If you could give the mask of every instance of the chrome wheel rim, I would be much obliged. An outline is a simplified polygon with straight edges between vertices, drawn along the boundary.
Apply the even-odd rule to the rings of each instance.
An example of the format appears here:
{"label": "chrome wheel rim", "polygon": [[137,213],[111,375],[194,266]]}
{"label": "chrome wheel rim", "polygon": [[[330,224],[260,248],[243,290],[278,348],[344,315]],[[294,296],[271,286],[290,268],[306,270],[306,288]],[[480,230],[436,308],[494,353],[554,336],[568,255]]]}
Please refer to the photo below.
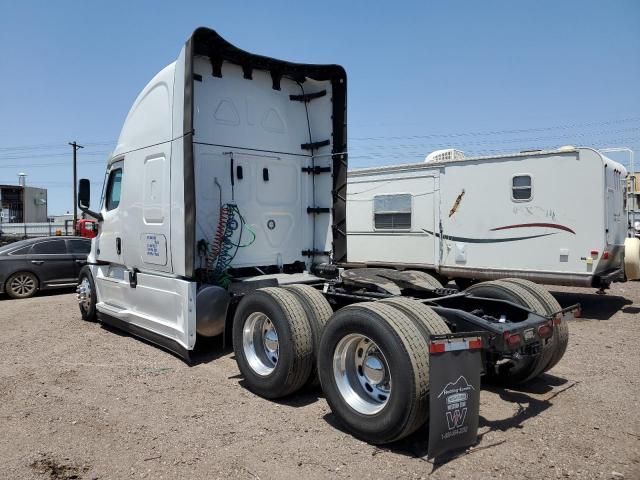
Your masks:
{"label": "chrome wheel rim", "polygon": [[92,297],[91,286],[89,281],[87,277],[84,277],[81,282],[76,289],[78,302],[81,309],[86,312],[91,308]]}
{"label": "chrome wheel rim", "polygon": [[279,345],[278,334],[274,324],[268,316],[261,312],[254,312],[248,316],[245,322],[243,330],[243,349],[245,357],[251,369],[259,375],[264,376],[271,374],[277,365],[279,354]]}
{"label": "chrome wheel rim", "polygon": [[349,334],[340,340],[334,351],[333,360],[333,374],[338,389],[345,402],[357,412],[366,415],[373,415],[381,411],[387,404],[391,395],[392,383],[389,367],[383,352],[370,338],[359,334]]}
{"label": "chrome wheel rim", "polygon": [[13,293],[18,296],[27,296],[31,294],[35,291],[36,287],[35,281],[31,275],[25,274],[18,274],[11,280],[10,284],[10,288]]}

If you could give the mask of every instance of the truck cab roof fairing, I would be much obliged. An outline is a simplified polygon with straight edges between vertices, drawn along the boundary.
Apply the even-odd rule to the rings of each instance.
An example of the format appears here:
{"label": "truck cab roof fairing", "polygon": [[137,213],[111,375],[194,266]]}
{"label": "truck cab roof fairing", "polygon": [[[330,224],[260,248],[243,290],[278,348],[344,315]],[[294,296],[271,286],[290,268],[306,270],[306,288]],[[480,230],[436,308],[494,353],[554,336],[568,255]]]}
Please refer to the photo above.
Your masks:
{"label": "truck cab roof fairing", "polygon": [[194,127],[193,60],[196,55],[210,58],[212,76],[221,76],[221,66],[224,61],[242,66],[246,80],[251,80],[251,71],[256,70],[270,71],[273,81],[273,88],[278,90],[281,77],[287,77],[302,83],[308,78],[321,81],[331,81],[332,87],[333,144],[332,153],[333,191],[333,259],[337,262],[347,261],[346,222],[347,155],[346,101],[347,77],[343,67],[333,64],[326,65],[294,63],[250,53],[236,47],[224,39],[216,31],[203,27],[197,28],[185,44],[184,122],[183,126],[184,144],[185,245],[185,273],[187,277],[193,277],[195,270],[195,229],[196,221],[193,140]]}

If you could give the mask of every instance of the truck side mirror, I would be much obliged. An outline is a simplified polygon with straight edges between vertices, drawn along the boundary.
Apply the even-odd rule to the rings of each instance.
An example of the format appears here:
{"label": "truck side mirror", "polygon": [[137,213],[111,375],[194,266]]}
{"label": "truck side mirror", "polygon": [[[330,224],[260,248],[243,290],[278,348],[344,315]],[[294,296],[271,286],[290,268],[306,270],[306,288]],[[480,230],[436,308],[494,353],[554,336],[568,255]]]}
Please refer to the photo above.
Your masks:
{"label": "truck side mirror", "polygon": [[92,216],[98,220],[98,221],[102,221],[104,219],[100,213],[89,210],[90,204],[90,181],[87,179],[81,179],[79,182],[78,194],[77,203],[79,208],[84,212]]}
{"label": "truck side mirror", "polygon": [[89,209],[90,205],[90,181],[87,179],[80,179],[79,184],[78,197],[77,202],[78,200],[78,207],[82,210]]}

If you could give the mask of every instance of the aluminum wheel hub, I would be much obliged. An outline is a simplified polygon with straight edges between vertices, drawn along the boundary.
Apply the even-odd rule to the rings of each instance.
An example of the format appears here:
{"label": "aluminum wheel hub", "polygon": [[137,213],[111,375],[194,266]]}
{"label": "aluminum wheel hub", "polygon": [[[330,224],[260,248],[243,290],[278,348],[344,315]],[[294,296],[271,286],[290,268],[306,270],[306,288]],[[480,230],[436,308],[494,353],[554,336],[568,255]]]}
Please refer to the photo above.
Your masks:
{"label": "aluminum wheel hub", "polygon": [[87,277],[84,277],[80,284],[76,288],[78,302],[80,306],[84,311],[88,311],[91,307],[92,297],[91,286],[89,281]]}
{"label": "aluminum wheel hub", "polygon": [[339,341],[333,354],[333,373],[339,392],[347,404],[359,413],[367,415],[374,415],[383,409],[387,403],[391,394],[391,377],[387,361],[381,349],[368,337],[358,334],[349,334]]}
{"label": "aluminum wheel hub", "polygon": [[279,354],[279,343],[277,330],[268,316],[261,312],[254,312],[248,316],[245,322],[243,330],[243,349],[245,357],[251,369],[259,375],[264,376],[271,374],[277,365]]}

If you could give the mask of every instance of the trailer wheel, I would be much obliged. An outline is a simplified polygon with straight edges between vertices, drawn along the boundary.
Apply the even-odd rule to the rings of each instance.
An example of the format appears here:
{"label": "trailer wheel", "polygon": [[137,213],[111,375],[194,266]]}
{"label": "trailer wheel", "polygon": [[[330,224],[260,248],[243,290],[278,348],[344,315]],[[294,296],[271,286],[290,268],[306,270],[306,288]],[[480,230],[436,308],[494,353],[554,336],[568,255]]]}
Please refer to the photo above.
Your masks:
{"label": "trailer wheel", "polygon": [[429,273],[421,271],[415,270],[408,270],[404,273],[409,273],[414,275],[419,278],[426,283],[430,285],[434,288],[443,288],[442,283],[433,275]]}
{"label": "trailer wheel", "polygon": [[426,305],[416,300],[404,297],[392,297],[380,301],[380,303],[388,304],[392,306],[403,313],[412,320],[421,331],[421,332],[428,342],[431,334],[446,334],[452,332],[446,323],[439,315]]}
{"label": "trailer wheel", "polygon": [[286,290],[295,295],[305,311],[311,330],[313,345],[313,364],[309,382],[314,386],[319,386],[319,381],[317,374],[316,362],[321,338],[326,324],[333,313],[333,311],[329,303],[322,293],[309,285],[298,284],[282,287]]}
{"label": "trailer wheel", "polygon": [[78,285],[76,289],[78,302],[81,315],[83,320],[91,322],[96,321],[96,306],[97,298],[95,284],[90,269],[86,266],[81,269],[80,273]]}
{"label": "trailer wheel", "polygon": [[233,322],[233,345],[237,363],[246,383],[248,389],[265,398],[273,399],[285,396],[294,392],[303,386],[309,378],[313,361],[313,345],[312,334],[308,319],[302,306],[294,294],[281,288],[262,288],[245,295],[237,306]]}
{"label": "trailer wheel", "polygon": [[[551,315],[561,310],[562,308],[558,301],[543,287],[535,283],[525,279],[516,279],[510,278],[503,280],[520,286],[528,290],[531,294],[535,295],[545,308],[547,315]],[[560,323],[555,326],[552,340],[553,346],[553,353],[549,362],[544,369],[545,372],[551,369],[561,360],[565,353],[568,345],[569,337],[569,330],[568,323],[562,318]]]}
{"label": "trailer wheel", "polygon": [[318,359],[318,369],[324,394],[334,414],[355,436],[375,444],[382,444],[398,440],[410,434],[425,423],[428,413],[429,367],[428,344],[415,323],[403,313],[390,305],[377,302],[366,302],[350,305],[336,312],[328,323],[321,341]]}
{"label": "trailer wheel", "polygon": [[[550,360],[553,353],[553,343],[548,341],[542,343],[540,351],[535,357],[521,358],[517,360],[509,359],[506,362],[488,369],[488,377],[493,379],[500,383],[510,385],[524,383],[540,375]],[[479,283],[471,286],[466,291],[480,297],[492,298],[505,300],[522,306],[542,315],[546,315],[546,310],[539,300],[527,290],[520,286],[511,283],[499,280]]]}

